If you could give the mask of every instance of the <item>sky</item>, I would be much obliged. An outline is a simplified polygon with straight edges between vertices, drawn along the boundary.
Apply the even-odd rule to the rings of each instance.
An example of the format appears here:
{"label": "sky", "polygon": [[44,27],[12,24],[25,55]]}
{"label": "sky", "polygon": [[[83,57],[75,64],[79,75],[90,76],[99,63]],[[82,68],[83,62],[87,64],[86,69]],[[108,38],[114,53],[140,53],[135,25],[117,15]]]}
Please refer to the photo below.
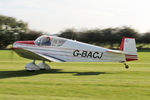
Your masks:
{"label": "sky", "polygon": [[41,31],[52,34],[55,34],[65,30],[66,29],[72,28],[77,30],[88,29],[104,28],[113,27],[127,26],[131,27],[135,29],[139,32],[142,33],[150,31],[150,0],[0,0],[0,14],[17,18],[19,20],[23,20],[23,21],[28,23],[30,29]]}

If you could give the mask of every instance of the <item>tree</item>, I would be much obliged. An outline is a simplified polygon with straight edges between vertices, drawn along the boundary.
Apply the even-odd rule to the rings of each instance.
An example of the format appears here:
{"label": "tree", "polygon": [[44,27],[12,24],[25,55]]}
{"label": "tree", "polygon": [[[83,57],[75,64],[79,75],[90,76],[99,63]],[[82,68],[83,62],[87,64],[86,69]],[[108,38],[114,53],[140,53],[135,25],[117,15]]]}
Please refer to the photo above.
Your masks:
{"label": "tree", "polygon": [[143,43],[147,44],[150,43],[150,32],[146,32],[148,33],[143,34],[140,39],[140,42]]}
{"label": "tree", "polygon": [[28,32],[18,35],[18,40],[34,40],[40,36],[41,36],[43,32],[34,30],[29,30]]}
{"label": "tree", "polygon": [[67,30],[60,32],[62,33],[57,36],[62,37],[75,40],[77,37],[77,31],[76,33],[74,29],[65,29]]}
{"label": "tree", "polygon": [[27,31],[28,29],[27,27],[27,23],[24,23],[24,22],[20,20],[21,21],[18,21],[14,18],[13,17],[9,17],[1,15],[0,16],[0,48],[4,48],[8,45],[14,42],[15,40],[15,35],[19,35],[19,34]]}
{"label": "tree", "polygon": [[[92,43],[97,44],[101,43],[105,44],[109,44],[111,49],[112,47],[113,49],[114,44],[120,44],[120,42],[122,39],[122,37],[128,37],[139,38],[140,36],[138,32],[137,32],[133,29],[129,27],[123,26],[125,27],[111,28],[101,29],[87,30],[78,32],[74,30],[70,29],[63,31],[59,36],[71,39],[72,39],[76,38],[75,39],[79,41],[94,44]],[[73,38],[73,36],[74,36],[76,37]]]}
{"label": "tree", "polygon": [[129,27],[123,26],[125,27],[118,28],[116,29],[115,38],[116,36],[115,42],[117,42],[121,41],[122,37],[127,37],[138,38],[140,36],[138,32],[133,29]]}
{"label": "tree", "polygon": [[98,40],[103,40],[99,38],[103,37],[101,35],[101,30],[97,29],[94,30],[90,30],[84,31],[78,33],[78,37],[77,40],[88,43],[96,43],[100,41]]}
{"label": "tree", "polygon": [[42,34],[41,32],[30,30],[28,28],[28,24],[20,20],[14,19],[16,18],[6,16],[0,15],[0,49],[4,48],[8,45],[13,43],[14,41],[21,40],[32,40],[36,38],[37,37]]}

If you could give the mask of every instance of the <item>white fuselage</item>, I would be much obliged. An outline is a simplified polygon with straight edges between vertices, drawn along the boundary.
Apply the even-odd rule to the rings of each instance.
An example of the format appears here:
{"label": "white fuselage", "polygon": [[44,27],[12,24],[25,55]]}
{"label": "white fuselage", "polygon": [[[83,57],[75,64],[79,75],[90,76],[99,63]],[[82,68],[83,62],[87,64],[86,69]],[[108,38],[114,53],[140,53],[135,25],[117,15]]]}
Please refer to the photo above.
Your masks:
{"label": "white fuselage", "polygon": [[[126,61],[125,58],[125,54],[121,51],[108,49],[101,47],[88,44],[72,40],[66,39],[65,38],[65,42],[60,46],[40,46],[33,44],[29,44],[15,43],[13,44],[13,48],[18,48],[28,50],[36,53],[37,54],[41,54],[45,56],[46,57],[51,57],[55,59],[57,59],[63,62],[122,62]],[[31,55],[26,54],[29,56]]]}

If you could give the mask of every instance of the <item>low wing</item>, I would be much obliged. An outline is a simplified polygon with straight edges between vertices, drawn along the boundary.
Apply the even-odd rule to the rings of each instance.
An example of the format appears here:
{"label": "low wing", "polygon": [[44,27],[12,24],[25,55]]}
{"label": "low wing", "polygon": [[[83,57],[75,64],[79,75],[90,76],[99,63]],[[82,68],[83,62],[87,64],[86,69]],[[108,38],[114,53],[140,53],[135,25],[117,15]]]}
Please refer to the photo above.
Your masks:
{"label": "low wing", "polygon": [[22,57],[30,59],[41,60],[53,62],[63,62],[63,61],[59,59],[52,56],[48,56],[45,54],[35,52],[30,50],[19,48],[14,48],[12,49]]}

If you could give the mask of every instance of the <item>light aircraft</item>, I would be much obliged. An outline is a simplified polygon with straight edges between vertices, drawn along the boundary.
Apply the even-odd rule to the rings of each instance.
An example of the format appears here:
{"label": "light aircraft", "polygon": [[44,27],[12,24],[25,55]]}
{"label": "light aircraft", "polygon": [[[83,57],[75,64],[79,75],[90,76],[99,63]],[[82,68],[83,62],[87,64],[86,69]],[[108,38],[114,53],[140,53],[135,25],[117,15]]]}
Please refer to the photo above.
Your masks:
{"label": "light aircraft", "polygon": [[[12,49],[20,56],[26,58],[31,59],[34,61],[33,62],[26,64],[25,69],[28,71],[43,70],[41,69],[46,70],[50,69],[50,67],[49,65],[45,63],[45,61],[54,62],[120,62],[124,64],[126,69],[127,68],[129,67],[126,63],[126,61],[130,61],[137,60],[137,52],[135,40],[134,38],[124,37],[123,36],[122,42],[120,48],[120,50],[113,50],[85,43],[80,42],[75,40],[72,40],[55,36],[51,36],[43,35],[39,37],[34,41],[16,41],[13,45]],[[37,64],[36,66],[35,61],[35,60],[41,60],[43,61]]]}

